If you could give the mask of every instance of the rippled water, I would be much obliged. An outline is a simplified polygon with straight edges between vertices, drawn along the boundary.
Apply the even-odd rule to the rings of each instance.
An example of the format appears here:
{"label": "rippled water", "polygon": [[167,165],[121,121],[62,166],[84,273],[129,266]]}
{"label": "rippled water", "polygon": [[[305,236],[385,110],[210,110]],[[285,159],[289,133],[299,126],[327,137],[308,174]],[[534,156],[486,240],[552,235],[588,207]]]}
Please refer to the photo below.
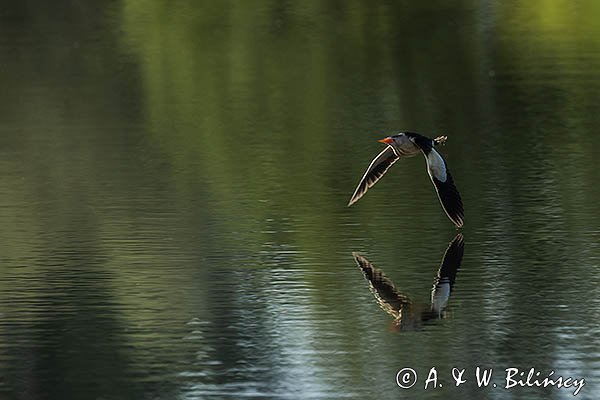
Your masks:
{"label": "rippled water", "polygon": [[[266,1],[233,3],[148,1],[47,4],[37,1],[7,6],[0,12],[0,169],[0,398],[37,399],[373,398],[571,399],[575,388],[503,388],[506,367],[583,379],[586,384],[576,398],[595,399],[600,395],[600,277],[600,192],[596,182],[600,88],[600,8],[592,2],[464,2],[392,3]],[[442,150],[465,202],[464,255],[455,266],[454,284],[435,291],[434,300],[448,305],[431,311],[432,289],[446,250],[457,233],[440,209],[421,156],[401,161],[351,209],[345,205],[371,158],[382,148],[376,140],[400,129],[450,137]],[[418,383],[407,391],[397,387],[396,373],[406,367],[418,372]],[[490,388],[477,387],[475,367],[494,369]],[[359,253],[381,280],[369,281],[355,260]],[[423,389],[429,372],[435,365],[442,387]],[[456,388],[450,371],[464,368],[468,382]]]}

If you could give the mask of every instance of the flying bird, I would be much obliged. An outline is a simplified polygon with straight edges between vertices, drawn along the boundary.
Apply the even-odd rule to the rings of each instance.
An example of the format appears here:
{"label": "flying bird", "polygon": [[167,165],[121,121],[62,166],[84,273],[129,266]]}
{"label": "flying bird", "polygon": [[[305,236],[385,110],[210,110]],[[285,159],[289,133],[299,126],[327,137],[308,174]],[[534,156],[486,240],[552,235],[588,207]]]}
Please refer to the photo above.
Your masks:
{"label": "flying bird", "polygon": [[446,163],[442,156],[433,148],[437,145],[444,144],[448,136],[441,136],[431,139],[417,133],[405,132],[387,137],[378,141],[387,145],[372,161],[367,169],[348,203],[348,207],[358,201],[367,191],[371,187],[376,184],[395,162],[401,158],[412,156],[420,152],[425,156],[428,173],[435,188],[442,207],[450,220],[459,228],[464,225],[464,213],[462,201]]}
{"label": "flying bird", "polygon": [[369,288],[380,307],[383,310],[394,318],[393,327],[398,330],[419,330],[423,324],[429,321],[446,318],[446,310],[455,281],[458,270],[461,264],[464,252],[464,240],[463,235],[458,233],[449,244],[443,257],[432,287],[430,304],[414,302],[405,294],[397,288],[393,281],[389,278],[379,269],[373,266],[366,258],[355,252],[352,254],[355,260],[369,284]]}

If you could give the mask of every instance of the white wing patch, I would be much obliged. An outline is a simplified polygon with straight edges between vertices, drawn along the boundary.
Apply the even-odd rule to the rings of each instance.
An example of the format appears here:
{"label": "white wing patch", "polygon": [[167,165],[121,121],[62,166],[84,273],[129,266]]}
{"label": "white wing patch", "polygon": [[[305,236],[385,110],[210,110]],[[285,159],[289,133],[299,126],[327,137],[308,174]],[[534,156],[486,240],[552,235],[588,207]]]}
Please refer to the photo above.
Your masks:
{"label": "white wing patch", "polygon": [[426,155],[426,159],[428,170],[430,176],[434,177],[438,180],[443,183],[447,180],[446,166],[444,161],[440,154],[434,149],[430,149],[432,150]]}
{"label": "white wing patch", "polygon": [[431,294],[431,299],[432,309],[438,313],[442,311],[446,308],[451,292],[451,283],[447,280],[439,282],[433,287]]}

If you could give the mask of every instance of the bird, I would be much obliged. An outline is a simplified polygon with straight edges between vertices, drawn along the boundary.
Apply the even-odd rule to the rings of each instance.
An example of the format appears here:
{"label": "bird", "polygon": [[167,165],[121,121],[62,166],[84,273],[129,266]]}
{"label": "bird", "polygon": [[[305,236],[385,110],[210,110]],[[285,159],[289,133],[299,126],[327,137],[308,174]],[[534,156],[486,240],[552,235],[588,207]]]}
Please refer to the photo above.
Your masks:
{"label": "bird", "polygon": [[347,205],[349,207],[355,203],[364,196],[368,189],[377,183],[394,163],[401,158],[410,157],[420,152],[425,156],[428,174],[434,186],[443,209],[448,217],[458,229],[464,225],[464,211],[461,197],[445,160],[434,147],[443,144],[447,141],[447,136],[439,136],[434,139],[412,132],[402,132],[379,140],[379,142],[386,144],[386,148],[377,155],[371,162],[355,190]]}
{"label": "bird", "polygon": [[442,319],[446,317],[445,311],[455,282],[457,273],[462,261],[464,250],[464,236],[459,232],[448,245],[433,283],[430,305],[411,301],[411,299],[397,288],[394,282],[379,269],[375,267],[363,256],[356,252],[352,253],[355,260],[369,284],[369,288],[380,307],[383,310],[394,318],[393,326],[395,330],[417,330],[421,328],[422,324],[428,321]]}

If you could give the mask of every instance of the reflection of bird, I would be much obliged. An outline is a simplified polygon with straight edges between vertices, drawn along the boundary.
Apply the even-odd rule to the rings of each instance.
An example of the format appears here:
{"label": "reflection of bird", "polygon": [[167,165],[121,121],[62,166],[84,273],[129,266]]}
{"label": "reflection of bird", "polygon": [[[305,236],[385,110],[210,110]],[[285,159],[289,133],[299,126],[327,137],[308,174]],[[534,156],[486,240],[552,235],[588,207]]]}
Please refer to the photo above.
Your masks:
{"label": "reflection of bird", "polygon": [[419,152],[423,153],[426,159],[428,173],[434,185],[442,206],[450,220],[458,227],[462,227],[464,222],[464,212],[461,198],[445,161],[439,153],[433,147],[446,142],[447,136],[442,136],[431,139],[416,133],[405,132],[379,140],[388,146],[374,158],[358,185],[348,204],[350,206],[360,199],[366,192],[370,188],[381,178],[394,162],[403,157],[412,156]]}
{"label": "reflection of bird", "polygon": [[381,308],[395,319],[394,326],[401,330],[414,330],[419,329],[422,323],[431,320],[441,319],[445,317],[444,311],[447,306],[451,291],[454,284],[456,275],[462,261],[464,250],[464,242],[463,235],[459,233],[453,239],[446,250],[431,291],[431,305],[414,303],[404,294],[397,289],[394,283],[380,270],[375,267],[364,257],[357,253],[353,253],[355,260],[369,283],[370,289]]}

